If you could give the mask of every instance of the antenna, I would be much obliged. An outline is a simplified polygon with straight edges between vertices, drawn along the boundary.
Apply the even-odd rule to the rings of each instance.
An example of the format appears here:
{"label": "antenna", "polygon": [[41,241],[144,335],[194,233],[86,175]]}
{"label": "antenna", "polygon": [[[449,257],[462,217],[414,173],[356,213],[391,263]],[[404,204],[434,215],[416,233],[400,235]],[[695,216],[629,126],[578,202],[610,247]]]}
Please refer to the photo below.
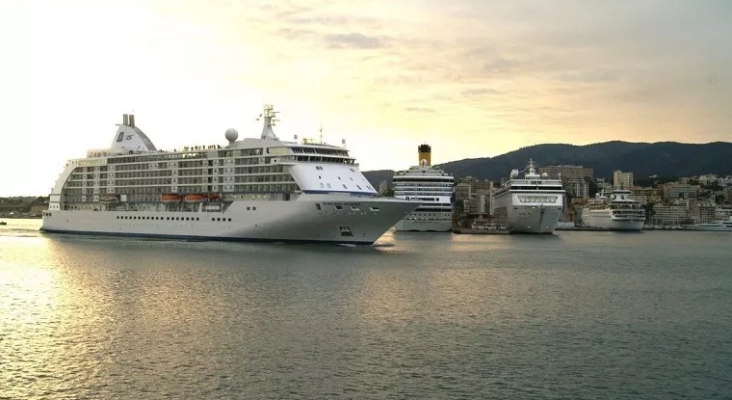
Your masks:
{"label": "antenna", "polygon": [[261,136],[262,139],[270,139],[277,140],[277,137],[272,130],[272,126],[276,125],[277,120],[276,115],[280,112],[274,111],[272,104],[265,104],[262,111],[259,115],[256,120],[258,121],[262,118],[264,118],[263,130]]}
{"label": "antenna", "polygon": [[319,132],[319,136],[320,144],[323,144],[323,131],[322,120],[320,123]]}

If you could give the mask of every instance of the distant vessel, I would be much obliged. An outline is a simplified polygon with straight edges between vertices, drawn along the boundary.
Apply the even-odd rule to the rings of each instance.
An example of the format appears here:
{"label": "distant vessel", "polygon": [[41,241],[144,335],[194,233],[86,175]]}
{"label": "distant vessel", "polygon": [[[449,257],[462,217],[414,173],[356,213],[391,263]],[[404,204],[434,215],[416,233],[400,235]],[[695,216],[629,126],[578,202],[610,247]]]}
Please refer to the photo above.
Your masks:
{"label": "distant vessel", "polygon": [[0,226],[4,226],[7,225],[7,222],[3,221],[0,221]]}
{"label": "distant vessel", "polygon": [[441,232],[450,231],[452,224],[452,208],[451,199],[454,182],[454,177],[438,167],[431,166],[431,147],[426,144],[418,146],[419,166],[412,166],[409,170],[397,172],[393,177],[394,192],[395,198],[420,201],[420,206],[396,224],[395,231]]}
{"label": "distant vessel", "polygon": [[700,231],[717,231],[732,232],[732,216],[727,220],[716,221],[712,222],[699,224],[686,226],[685,229],[689,230]]}
{"label": "distant vessel", "polygon": [[135,124],[134,115],[125,114],[108,149],[87,151],[87,158],[68,161],[51,192],[49,208],[43,213],[42,230],[51,232],[250,241],[372,244],[387,230],[418,206],[419,202],[397,199],[381,198],[359,170],[356,161],[345,148],[305,139],[300,142],[281,141],[272,130],[276,113],[271,105],[266,105],[260,117],[265,121],[261,137],[238,140],[238,132],[231,128],[224,133],[229,145],[195,146],[169,152],[157,150],[151,141]]}
{"label": "distant vessel", "polygon": [[631,192],[621,186],[613,189],[609,198],[605,196],[603,191],[596,194],[596,198],[585,206],[582,211],[582,223],[584,226],[619,231],[641,231],[645,222],[645,211],[640,204],[630,198]]}
{"label": "distant vessel", "polygon": [[530,160],[528,165],[524,170],[524,179],[519,178],[519,171],[515,169],[511,171],[510,178],[504,186],[495,190],[491,201],[492,217],[501,224],[505,224],[510,233],[553,233],[562,214],[565,192],[560,179],[550,179],[547,173],[539,175],[532,160]]}

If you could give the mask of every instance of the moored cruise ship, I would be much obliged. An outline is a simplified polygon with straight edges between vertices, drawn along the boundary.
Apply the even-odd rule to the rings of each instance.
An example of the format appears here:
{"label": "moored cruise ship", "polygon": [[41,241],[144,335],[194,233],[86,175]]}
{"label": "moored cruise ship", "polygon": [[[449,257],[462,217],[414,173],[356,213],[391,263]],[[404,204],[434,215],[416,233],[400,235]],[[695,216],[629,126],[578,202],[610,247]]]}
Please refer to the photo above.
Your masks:
{"label": "moored cruise ship", "polygon": [[504,186],[495,190],[491,202],[491,214],[496,222],[505,226],[510,233],[553,233],[562,214],[565,194],[561,180],[549,178],[548,174],[539,175],[536,171],[533,161],[530,160],[528,165],[524,170],[524,178],[519,177],[520,172],[516,169],[511,171],[510,178]]}
{"label": "moored cruise ship", "polygon": [[454,177],[438,167],[431,165],[431,147],[426,144],[418,146],[419,165],[412,167],[408,170],[398,172],[393,176],[394,194],[396,198],[408,200],[416,200],[421,202],[420,206],[395,225],[396,231],[437,232],[450,231],[452,226],[452,206],[451,199],[454,182]]}
{"label": "moored cruise ship", "polygon": [[732,217],[730,217],[726,220],[719,220],[711,222],[703,223],[692,225],[687,226],[684,228],[688,230],[703,231],[729,232],[732,232]]}
{"label": "moored cruise ship", "polygon": [[419,202],[397,199],[381,198],[360,171],[356,162],[345,148],[311,140],[281,141],[273,131],[276,112],[268,104],[261,115],[264,125],[261,137],[238,140],[238,132],[233,129],[226,130],[227,145],[196,146],[172,151],[159,151],[146,134],[136,126],[134,115],[124,115],[109,149],[88,151],[86,158],[68,161],[52,190],[49,207],[43,215],[42,231],[52,232],[250,241],[372,244],[386,231],[418,206]]}
{"label": "moored cruise ship", "polygon": [[594,200],[586,205],[583,209],[581,214],[583,227],[584,226],[609,230],[624,231],[641,231],[645,222],[645,211],[642,206],[632,199],[630,190],[620,187],[615,187],[611,193],[609,198],[605,196],[603,191],[597,193]]}

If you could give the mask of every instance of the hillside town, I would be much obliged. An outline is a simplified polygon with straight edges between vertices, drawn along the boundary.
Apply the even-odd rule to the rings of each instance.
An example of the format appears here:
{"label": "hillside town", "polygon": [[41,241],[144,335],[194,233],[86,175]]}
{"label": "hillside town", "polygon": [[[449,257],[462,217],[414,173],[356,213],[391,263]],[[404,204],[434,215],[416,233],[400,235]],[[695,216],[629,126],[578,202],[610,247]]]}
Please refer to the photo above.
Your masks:
{"label": "hillside town", "polygon": [[48,210],[48,197],[31,197],[19,196],[17,197],[10,197],[0,198],[0,218],[41,218],[43,211]]}
{"label": "hillside town", "polygon": [[[579,165],[553,165],[539,168],[538,172],[552,179],[560,179],[566,192],[564,210],[562,221],[577,226],[582,226],[581,210],[599,194],[610,193],[615,187],[623,187],[630,190],[632,199],[642,205],[646,213],[645,228],[671,228],[722,220],[728,220],[732,215],[732,176],[723,177],[712,174],[689,177],[669,177],[653,176],[637,179],[632,172],[616,170],[611,178],[595,177],[593,169]],[[505,181],[497,182],[476,179],[470,176],[456,177],[453,192],[454,227],[467,227],[474,225],[476,221],[490,221],[492,193],[503,185]],[[379,186],[381,195],[394,195],[385,180]]]}
{"label": "hillside town", "polygon": [[[712,174],[682,178],[653,176],[637,179],[632,172],[616,170],[611,178],[595,177],[592,168],[576,165],[555,165],[539,167],[539,173],[545,174],[551,179],[560,179],[566,193],[562,222],[582,226],[581,210],[601,193],[609,193],[616,187],[629,188],[632,199],[643,205],[646,213],[646,228],[671,228],[731,219],[732,215],[732,176],[719,176]],[[468,227],[482,221],[491,222],[491,194],[505,183],[504,179],[498,182],[467,177],[456,177],[452,197],[453,225],[457,227]],[[39,218],[48,207],[48,197],[14,197],[0,198],[0,218]],[[393,197],[394,191],[385,180],[379,184],[379,195]]]}

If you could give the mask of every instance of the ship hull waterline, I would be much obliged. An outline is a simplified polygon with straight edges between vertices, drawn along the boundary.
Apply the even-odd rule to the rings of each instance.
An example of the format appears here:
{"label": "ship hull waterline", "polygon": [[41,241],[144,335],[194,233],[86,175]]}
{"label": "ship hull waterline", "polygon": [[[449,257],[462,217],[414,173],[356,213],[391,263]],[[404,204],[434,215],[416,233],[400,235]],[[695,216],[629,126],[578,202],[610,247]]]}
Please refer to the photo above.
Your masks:
{"label": "ship hull waterline", "polygon": [[450,232],[452,227],[452,218],[448,219],[439,220],[429,219],[404,219],[398,222],[395,226],[395,231],[400,232]]}
{"label": "ship hull waterline", "polygon": [[643,229],[645,222],[644,220],[634,220],[612,219],[609,217],[600,217],[592,216],[588,221],[584,221],[584,226],[612,231],[639,232]]}

